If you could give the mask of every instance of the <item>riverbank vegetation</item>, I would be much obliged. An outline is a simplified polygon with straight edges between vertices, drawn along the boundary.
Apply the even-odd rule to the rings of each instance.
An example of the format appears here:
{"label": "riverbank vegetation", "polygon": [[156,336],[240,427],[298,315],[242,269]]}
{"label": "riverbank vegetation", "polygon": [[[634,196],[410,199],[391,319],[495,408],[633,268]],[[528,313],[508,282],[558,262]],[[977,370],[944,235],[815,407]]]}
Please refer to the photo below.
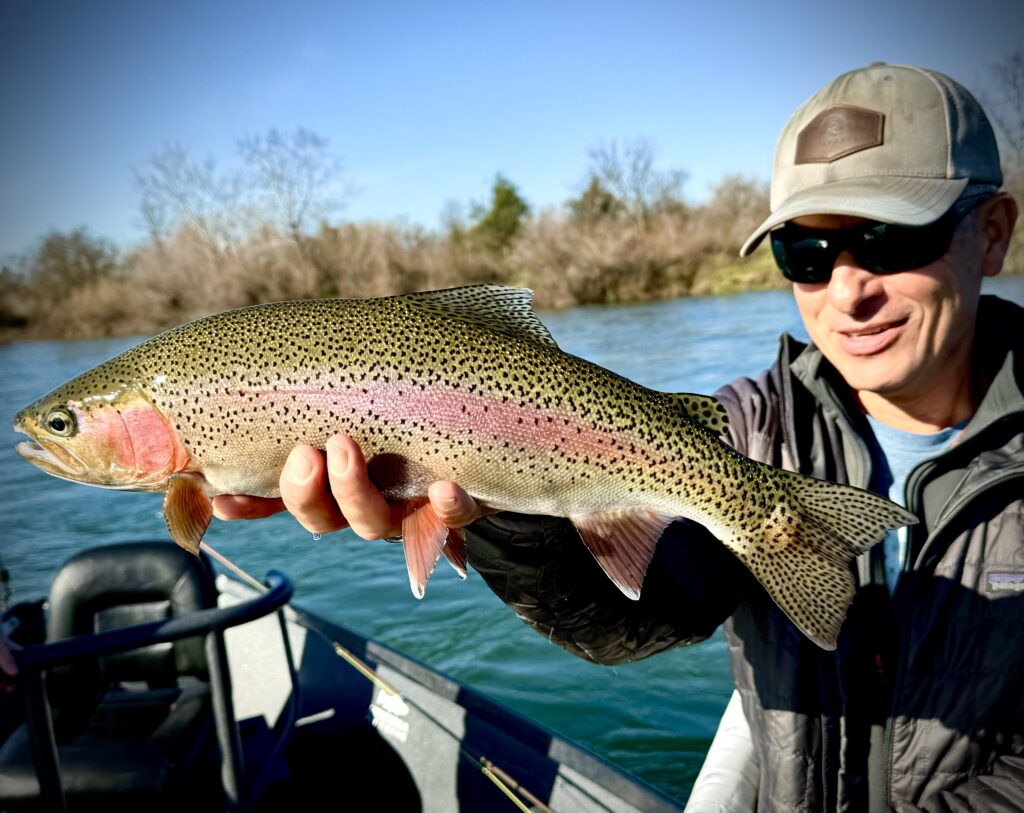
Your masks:
{"label": "riverbank vegetation", "polygon": [[736,257],[741,242],[768,212],[766,183],[741,177],[725,177],[705,204],[691,205],[682,200],[682,173],[656,170],[651,149],[644,141],[599,147],[592,152],[592,169],[579,195],[559,207],[535,211],[514,183],[499,174],[493,181],[487,203],[471,205],[466,215],[452,204],[439,230],[398,222],[348,222],[330,215],[340,206],[329,197],[334,174],[324,140],[306,131],[289,135],[273,134],[246,142],[250,184],[218,177],[209,162],[196,163],[182,147],[168,147],[139,175],[140,209],[150,237],[127,253],[84,229],[46,234],[34,252],[0,270],[0,324],[5,338],[70,338],[149,333],[213,312],[261,302],[312,297],[366,297],[477,283],[498,283],[532,288],[538,308],[562,308],[581,304],[623,302],[741,290],[778,284],[777,275],[764,256],[741,262]]}
{"label": "riverbank vegetation", "polygon": [[[738,175],[723,178],[704,203],[689,203],[683,195],[685,172],[657,168],[652,147],[645,140],[601,145],[591,150],[588,170],[576,196],[555,207],[535,210],[515,183],[499,174],[494,178],[486,204],[450,205],[438,230],[400,222],[347,222],[342,216],[345,202],[354,193],[326,139],[303,129],[289,134],[273,131],[239,140],[236,171],[221,172],[211,159],[198,160],[179,144],[167,147],[136,172],[140,214],[148,238],[128,251],[84,229],[46,234],[31,253],[0,265],[0,339],[71,338],[151,333],[214,312],[268,301],[323,297],[367,297],[478,283],[496,283],[533,288],[537,308],[554,308],[744,291],[785,285],[764,245],[746,261],[736,256],[743,240],[769,212],[767,183]],[[1024,205],[1024,50],[1018,50],[993,67],[994,91],[983,97],[1002,140],[1007,189]],[[1024,217],[1020,218],[1005,273],[1024,273]]]}

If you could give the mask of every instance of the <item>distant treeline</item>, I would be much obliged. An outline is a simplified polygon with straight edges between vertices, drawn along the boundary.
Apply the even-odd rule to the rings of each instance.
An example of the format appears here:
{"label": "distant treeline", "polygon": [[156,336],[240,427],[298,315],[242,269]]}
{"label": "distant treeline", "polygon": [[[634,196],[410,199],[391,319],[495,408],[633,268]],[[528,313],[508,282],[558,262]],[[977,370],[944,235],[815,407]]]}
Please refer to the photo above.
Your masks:
{"label": "distant treeline", "polygon": [[[497,175],[487,204],[475,204],[465,216],[453,206],[437,231],[402,223],[346,222],[336,215],[349,192],[338,189],[339,166],[322,138],[303,130],[288,135],[272,132],[239,142],[244,170],[229,176],[217,173],[212,161],[195,162],[181,146],[168,147],[138,174],[141,213],[150,237],[128,253],[83,229],[46,234],[34,252],[0,267],[0,340],[148,334],[214,312],[268,301],[326,297],[369,297],[476,283],[498,283],[532,288],[538,308],[563,308],[582,304],[627,302],[775,287],[784,284],[765,247],[748,260],[738,260],[738,247],[769,211],[766,183],[733,175],[722,180],[704,204],[687,204],[682,197],[683,173],[655,170],[650,147],[643,141],[592,150],[591,168],[578,196],[555,208],[534,212],[512,181]],[[1024,272],[1024,218],[1005,266],[1008,273]],[[1024,172],[1016,171],[1007,185],[1024,203]]]}
{"label": "distant treeline", "polygon": [[683,173],[656,170],[647,142],[605,146],[591,151],[592,169],[578,196],[557,207],[535,213],[514,184],[498,174],[486,203],[473,205],[465,216],[453,205],[436,231],[402,223],[346,222],[332,215],[349,192],[337,193],[338,169],[321,138],[306,131],[285,135],[273,132],[240,143],[244,172],[220,176],[211,161],[196,162],[178,145],[164,150],[138,176],[141,213],[150,235],[143,244],[123,254],[113,243],[82,230],[46,234],[34,252],[0,269],[0,328],[5,338],[71,338],[150,333],[210,313],[255,303],[298,298],[375,296],[484,282],[530,287],[539,308],[562,308],[581,304],[626,302],[778,285],[779,278],[766,257],[738,262],[737,247],[768,211],[766,183],[738,177],[725,178],[704,205],[689,205],[682,200]]}

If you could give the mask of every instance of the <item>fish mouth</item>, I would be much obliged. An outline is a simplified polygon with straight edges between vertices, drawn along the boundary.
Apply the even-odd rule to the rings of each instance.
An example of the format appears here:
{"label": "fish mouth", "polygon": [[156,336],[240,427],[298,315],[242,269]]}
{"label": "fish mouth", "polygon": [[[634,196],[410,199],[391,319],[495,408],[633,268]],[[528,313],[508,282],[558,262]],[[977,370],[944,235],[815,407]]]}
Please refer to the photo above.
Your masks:
{"label": "fish mouth", "polygon": [[21,457],[49,474],[65,479],[80,480],[88,473],[88,469],[82,461],[71,452],[54,443],[45,441],[23,441],[16,444],[15,449]]}

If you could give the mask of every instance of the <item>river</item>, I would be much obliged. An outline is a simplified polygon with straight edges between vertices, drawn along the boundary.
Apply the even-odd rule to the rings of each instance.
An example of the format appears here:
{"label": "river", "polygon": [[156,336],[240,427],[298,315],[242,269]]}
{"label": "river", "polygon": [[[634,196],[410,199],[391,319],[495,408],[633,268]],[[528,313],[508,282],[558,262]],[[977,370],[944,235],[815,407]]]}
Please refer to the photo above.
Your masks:
{"label": "river", "polygon": [[[206,540],[255,575],[276,567],[289,573],[296,583],[296,603],[396,648],[478,688],[600,754],[683,801],[687,797],[731,690],[726,646],[720,630],[707,642],[625,666],[601,667],[577,659],[525,627],[473,574],[463,584],[448,567],[440,565],[421,602],[410,595],[401,546],[362,542],[347,531],[315,540],[286,515],[254,523],[213,523]],[[11,575],[12,601],[44,595],[54,569],[76,550],[97,544],[138,538],[167,538],[157,495],[104,491],[51,478],[20,460],[13,448],[18,437],[9,426],[15,412],[61,382],[134,344],[138,340],[23,343],[0,347],[0,528],[0,557]],[[624,306],[587,307],[540,315],[562,348],[658,390],[708,393],[737,376],[755,374],[773,361],[780,331],[805,338],[790,292],[772,291]],[[985,289],[1024,304],[1024,276],[988,279]]]}

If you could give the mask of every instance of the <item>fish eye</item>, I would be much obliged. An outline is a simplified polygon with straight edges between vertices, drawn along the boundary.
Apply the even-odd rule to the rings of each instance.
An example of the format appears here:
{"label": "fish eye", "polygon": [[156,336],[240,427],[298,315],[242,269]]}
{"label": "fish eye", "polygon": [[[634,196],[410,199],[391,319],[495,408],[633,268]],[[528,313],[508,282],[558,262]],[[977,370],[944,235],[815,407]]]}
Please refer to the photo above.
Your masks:
{"label": "fish eye", "polygon": [[62,437],[69,437],[75,434],[77,428],[75,419],[73,413],[62,406],[53,410],[46,416],[45,423],[48,430],[53,434]]}

